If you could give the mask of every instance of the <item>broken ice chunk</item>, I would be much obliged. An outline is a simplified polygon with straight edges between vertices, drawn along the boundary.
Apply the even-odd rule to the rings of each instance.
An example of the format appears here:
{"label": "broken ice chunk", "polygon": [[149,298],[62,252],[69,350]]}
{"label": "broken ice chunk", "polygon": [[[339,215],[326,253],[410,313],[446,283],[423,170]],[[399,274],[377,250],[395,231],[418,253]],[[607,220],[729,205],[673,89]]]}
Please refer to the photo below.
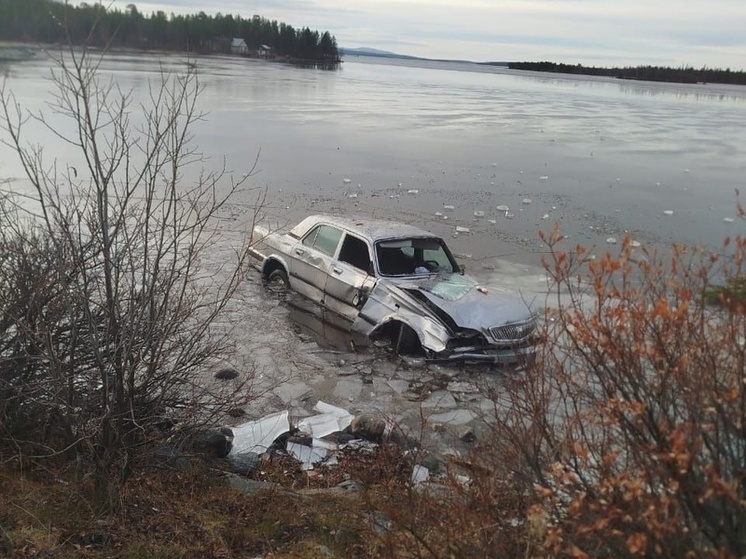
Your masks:
{"label": "broken ice chunk", "polygon": [[343,181],[344,184],[349,184],[351,183],[351,179],[347,178],[344,178]]}
{"label": "broken ice chunk", "polygon": [[547,213],[548,214],[544,214],[541,218],[541,220],[545,220],[549,218],[549,214]]}
{"label": "broken ice chunk", "polygon": [[525,198],[522,200],[522,204],[526,205],[530,205],[532,202],[532,200],[528,198]]}
{"label": "broken ice chunk", "polygon": [[416,484],[424,482],[429,478],[429,471],[427,467],[417,464],[415,464],[412,471],[411,480],[411,484]]}
{"label": "broken ice chunk", "polygon": [[734,219],[729,217],[727,217],[722,220],[727,223],[731,223],[734,222]]}
{"label": "broken ice chunk", "polygon": [[466,227],[460,226],[456,226],[456,233],[469,233],[470,231],[470,229]]}
{"label": "broken ice chunk", "polygon": [[639,241],[633,240],[630,242],[630,246],[634,248],[638,248],[641,247],[641,243]]}
{"label": "broken ice chunk", "polygon": [[606,243],[609,244],[613,245],[617,244],[617,239],[614,237],[610,237],[606,239]]}
{"label": "broken ice chunk", "polygon": [[408,194],[418,194],[419,190],[417,189],[410,189],[406,192],[408,192]]}
{"label": "broken ice chunk", "polygon": [[671,210],[665,210],[664,209],[663,214],[668,216],[673,215],[674,212]]}
{"label": "broken ice chunk", "polygon": [[498,205],[497,207],[496,205],[496,210],[499,211],[503,212],[507,212],[509,211],[509,207],[506,205]]}
{"label": "broken ice chunk", "polygon": [[448,210],[451,211],[455,209],[455,206],[451,205],[444,205],[443,208],[444,210]]}
{"label": "broken ice chunk", "polygon": [[546,181],[547,181],[549,177],[545,175],[539,177],[539,180]]}
{"label": "broken ice chunk", "polygon": [[485,214],[484,211],[474,211],[474,217],[484,217]]}

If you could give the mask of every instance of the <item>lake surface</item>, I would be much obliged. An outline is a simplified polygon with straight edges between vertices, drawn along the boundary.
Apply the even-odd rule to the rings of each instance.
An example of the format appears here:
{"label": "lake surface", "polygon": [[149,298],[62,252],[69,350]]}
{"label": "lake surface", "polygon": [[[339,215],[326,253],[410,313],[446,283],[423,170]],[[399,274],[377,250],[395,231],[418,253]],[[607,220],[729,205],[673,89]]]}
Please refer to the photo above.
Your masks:
{"label": "lake surface", "polygon": [[[746,223],[736,217],[736,189],[746,190],[746,88],[732,86],[663,84],[525,72],[461,63],[414,63],[348,56],[339,71],[316,70],[230,57],[194,58],[204,89],[199,103],[208,116],[194,128],[195,143],[211,160],[206,167],[220,167],[224,159],[228,169],[242,176],[260,154],[252,185],[268,189],[264,213],[288,222],[315,211],[403,220],[446,236],[455,251],[489,267],[495,258],[534,263],[545,249],[537,235],[556,222],[574,243],[595,245],[594,251],[615,250],[606,239],[622,237],[626,230],[645,246],[664,247],[672,242],[701,243],[717,247],[725,236],[746,232]],[[101,72],[142,100],[161,69],[186,71],[186,56],[119,53],[107,56]],[[47,79],[51,64],[41,53],[32,59],[0,67],[9,89],[32,111],[44,110],[53,86]],[[60,166],[79,161],[70,149],[37,123],[30,123],[27,140],[43,145],[48,158],[56,157]],[[23,189],[22,172],[9,149],[0,146],[0,179],[14,179],[12,188]],[[254,201],[249,192],[236,200],[236,216]],[[46,120],[55,128],[70,126],[50,113]],[[456,225],[471,230],[454,237]],[[509,205],[509,218],[495,207]]]}

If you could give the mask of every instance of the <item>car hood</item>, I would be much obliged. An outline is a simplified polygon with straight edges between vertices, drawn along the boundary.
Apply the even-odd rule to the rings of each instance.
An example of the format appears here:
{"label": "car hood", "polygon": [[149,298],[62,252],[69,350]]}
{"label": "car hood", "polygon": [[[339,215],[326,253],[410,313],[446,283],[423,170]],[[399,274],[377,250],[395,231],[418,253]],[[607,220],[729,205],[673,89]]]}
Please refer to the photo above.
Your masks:
{"label": "car hood", "polygon": [[529,302],[522,299],[518,294],[493,291],[483,288],[470,276],[458,274],[440,274],[423,279],[412,278],[391,280],[396,286],[406,291],[418,291],[434,305],[450,316],[459,327],[480,330],[510,323],[527,321],[532,315]]}

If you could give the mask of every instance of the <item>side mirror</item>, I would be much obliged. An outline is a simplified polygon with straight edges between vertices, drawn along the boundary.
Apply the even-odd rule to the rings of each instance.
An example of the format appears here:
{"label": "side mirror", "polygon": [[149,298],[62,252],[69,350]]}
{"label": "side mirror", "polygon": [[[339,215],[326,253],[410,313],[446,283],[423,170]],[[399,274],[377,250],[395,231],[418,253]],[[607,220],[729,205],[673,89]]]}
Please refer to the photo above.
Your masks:
{"label": "side mirror", "polygon": [[459,273],[462,275],[464,275],[466,271],[466,267],[464,264],[460,264],[459,262],[458,267]]}

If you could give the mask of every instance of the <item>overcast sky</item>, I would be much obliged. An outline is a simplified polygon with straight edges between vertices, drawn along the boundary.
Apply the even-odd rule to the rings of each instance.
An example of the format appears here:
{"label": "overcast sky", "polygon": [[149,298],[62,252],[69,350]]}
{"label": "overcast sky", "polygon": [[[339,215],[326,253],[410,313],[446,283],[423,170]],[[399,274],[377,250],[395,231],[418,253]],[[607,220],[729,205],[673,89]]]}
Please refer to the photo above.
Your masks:
{"label": "overcast sky", "polygon": [[[134,2],[141,12],[163,11],[167,13],[228,13],[249,17],[255,14],[289,24],[333,33],[341,47],[371,47],[420,57],[490,61],[548,60],[556,62],[608,65],[637,65],[646,64],[707,66],[746,70],[746,0],[256,0],[157,0],[153,2]],[[113,5],[122,9],[130,2],[117,0]]]}

